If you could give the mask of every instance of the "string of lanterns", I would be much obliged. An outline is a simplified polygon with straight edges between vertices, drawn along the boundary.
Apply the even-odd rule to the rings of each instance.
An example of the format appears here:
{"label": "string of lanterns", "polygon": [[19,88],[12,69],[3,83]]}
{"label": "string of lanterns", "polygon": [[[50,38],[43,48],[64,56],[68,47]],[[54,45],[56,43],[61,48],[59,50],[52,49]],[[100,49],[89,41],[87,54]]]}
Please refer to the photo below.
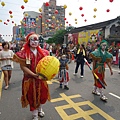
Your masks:
{"label": "string of lanterns", "polygon": [[[0,20],[0,23],[2,23],[2,21],[5,25],[9,25],[7,24],[11,22],[9,21],[11,20],[7,19],[7,22],[3,22],[3,21],[4,20]],[[37,21],[42,18],[42,14],[40,15],[36,18],[36,22]],[[50,3],[48,2],[43,3],[45,4],[45,6],[49,7],[50,5]],[[5,2],[2,1],[1,4],[2,8],[3,7],[6,5]],[[9,14],[10,14],[10,18],[13,18],[12,12],[13,13],[10,9]],[[26,8],[24,7],[26,6],[22,5],[20,6],[22,10]],[[69,22],[68,23],[67,18],[64,18],[64,22],[65,20],[67,25]],[[28,3],[29,0],[23,0],[24,3]],[[81,7],[80,5],[79,10],[82,11],[83,9],[82,5]],[[27,17],[29,16],[28,13],[25,13],[24,16]],[[41,13],[42,12],[42,8],[39,8],[39,12]],[[92,9],[95,11],[93,12],[97,12],[97,8]],[[107,13],[110,12],[110,9],[107,9],[106,11]],[[58,10],[54,10],[56,11],[53,13],[58,14]],[[25,22],[20,21],[20,23],[24,24],[26,27],[27,25],[23,23]],[[115,0],[107,0],[111,3]],[[66,9],[67,7],[67,5],[64,5],[63,8]],[[72,16],[72,12],[69,12],[69,16]],[[57,17],[53,16],[52,15],[52,19],[55,19]],[[75,24],[77,24],[78,23],[76,18],[75,20]],[[12,21],[12,24],[16,24],[15,23],[12,19],[11,23]],[[82,17],[86,16],[82,13],[81,16]],[[93,18],[96,18],[96,15],[93,15]],[[87,22],[87,19],[84,19],[85,22]],[[49,22],[49,20],[46,20],[46,22]],[[56,22],[59,23],[58,19]],[[94,0],[96,1],[98,0]]]}

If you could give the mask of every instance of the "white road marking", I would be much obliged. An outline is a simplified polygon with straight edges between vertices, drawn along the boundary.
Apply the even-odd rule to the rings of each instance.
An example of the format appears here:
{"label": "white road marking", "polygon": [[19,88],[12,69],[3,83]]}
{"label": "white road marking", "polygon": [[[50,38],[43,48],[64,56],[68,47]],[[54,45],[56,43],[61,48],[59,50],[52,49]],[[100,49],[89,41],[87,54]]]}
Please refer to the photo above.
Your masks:
{"label": "white road marking", "polygon": [[112,93],[108,93],[111,95],[119,99],[120,99],[120,97]]}
{"label": "white road marking", "polygon": [[[111,70],[118,72],[119,72],[119,70],[113,69]],[[104,68],[108,70],[110,68]]]}

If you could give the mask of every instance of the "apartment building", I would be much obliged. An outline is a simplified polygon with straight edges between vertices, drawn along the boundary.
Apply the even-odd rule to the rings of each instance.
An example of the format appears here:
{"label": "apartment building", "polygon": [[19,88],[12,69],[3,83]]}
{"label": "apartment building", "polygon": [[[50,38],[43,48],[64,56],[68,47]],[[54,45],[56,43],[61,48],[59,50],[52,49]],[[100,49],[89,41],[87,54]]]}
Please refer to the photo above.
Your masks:
{"label": "apartment building", "polygon": [[64,28],[65,26],[65,20],[64,22],[65,14],[65,8],[64,10],[63,6],[57,6],[56,4],[56,0],[50,0],[49,3],[51,5],[47,6],[45,5],[47,4],[43,3],[42,10],[42,33],[44,37],[48,37],[54,35],[57,30],[60,29]]}

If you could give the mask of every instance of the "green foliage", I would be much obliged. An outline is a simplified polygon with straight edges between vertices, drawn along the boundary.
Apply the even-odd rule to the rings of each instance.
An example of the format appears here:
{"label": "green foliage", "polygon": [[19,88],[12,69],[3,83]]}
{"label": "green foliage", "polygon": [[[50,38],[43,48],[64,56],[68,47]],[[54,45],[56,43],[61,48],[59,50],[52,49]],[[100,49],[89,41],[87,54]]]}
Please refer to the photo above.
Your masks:
{"label": "green foliage", "polygon": [[53,35],[53,37],[48,39],[47,42],[48,43],[62,44],[63,44],[64,40],[64,35],[66,34],[66,30],[64,29],[62,29],[55,32],[57,33]]}

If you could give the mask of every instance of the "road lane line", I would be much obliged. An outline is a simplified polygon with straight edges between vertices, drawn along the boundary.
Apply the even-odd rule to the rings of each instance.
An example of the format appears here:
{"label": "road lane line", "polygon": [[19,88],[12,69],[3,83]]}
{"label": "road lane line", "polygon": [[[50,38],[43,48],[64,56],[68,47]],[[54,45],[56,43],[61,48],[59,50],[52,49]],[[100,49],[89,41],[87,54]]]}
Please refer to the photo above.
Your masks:
{"label": "road lane line", "polygon": [[119,99],[120,99],[120,97],[112,93],[108,93],[111,95]]}
{"label": "road lane line", "polygon": [[[119,72],[119,70],[113,69],[111,70],[118,72]],[[108,68],[104,68],[108,70],[110,69]]]}
{"label": "road lane line", "polygon": [[0,98],[1,100],[2,90],[3,78],[4,76],[2,71],[0,81]]}

